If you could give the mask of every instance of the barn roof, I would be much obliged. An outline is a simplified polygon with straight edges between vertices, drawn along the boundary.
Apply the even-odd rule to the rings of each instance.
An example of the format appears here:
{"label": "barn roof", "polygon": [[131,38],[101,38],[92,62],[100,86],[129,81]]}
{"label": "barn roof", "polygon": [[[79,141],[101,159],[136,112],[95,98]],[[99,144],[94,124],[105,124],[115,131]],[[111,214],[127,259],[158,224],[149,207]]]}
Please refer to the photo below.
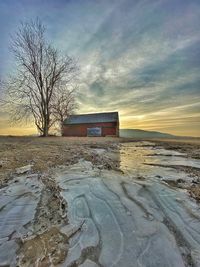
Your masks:
{"label": "barn roof", "polygon": [[78,124],[93,123],[114,122],[118,121],[118,112],[108,112],[106,113],[96,113],[90,114],[72,115],[68,117],[68,118],[64,120],[64,125]]}

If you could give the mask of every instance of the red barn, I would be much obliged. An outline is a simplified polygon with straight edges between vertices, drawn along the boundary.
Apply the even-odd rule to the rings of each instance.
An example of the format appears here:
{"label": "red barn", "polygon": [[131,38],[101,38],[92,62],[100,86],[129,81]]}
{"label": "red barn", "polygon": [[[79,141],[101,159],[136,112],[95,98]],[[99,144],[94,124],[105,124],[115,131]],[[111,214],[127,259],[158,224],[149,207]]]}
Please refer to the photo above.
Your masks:
{"label": "red barn", "polygon": [[64,120],[62,132],[63,137],[64,136],[77,136],[81,137],[92,136],[119,136],[119,119],[118,112],[110,112],[106,113],[99,113],[89,114],[73,115],[69,116],[66,120]]}

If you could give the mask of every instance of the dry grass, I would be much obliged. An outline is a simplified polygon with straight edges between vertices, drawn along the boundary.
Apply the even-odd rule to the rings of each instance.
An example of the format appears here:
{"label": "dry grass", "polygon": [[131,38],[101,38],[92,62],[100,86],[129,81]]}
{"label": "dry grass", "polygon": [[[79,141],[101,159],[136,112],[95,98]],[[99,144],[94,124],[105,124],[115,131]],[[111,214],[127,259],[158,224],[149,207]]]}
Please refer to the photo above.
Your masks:
{"label": "dry grass", "polygon": [[[56,137],[40,138],[42,137],[0,137],[0,184],[5,184],[12,176],[16,168],[31,164],[33,165],[33,172],[46,172],[49,168],[58,166],[59,165],[69,165],[78,162],[79,158],[84,158],[87,160],[91,160],[94,164],[98,162],[95,161],[104,160],[102,159],[95,158],[93,154],[91,154],[90,149],[93,148],[106,148],[114,146],[120,142],[120,138],[78,138]],[[106,162],[102,162],[103,164],[107,164]]]}
{"label": "dry grass", "polygon": [[33,266],[37,262],[37,266],[40,267],[52,266],[53,263],[54,267],[56,265],[62,262],[63,262],[67,255],[68,247],[68,237],[64,234],[59,231],[57,227],[53,227],[48,230],[40,235],[36,235],[33,239],[30,239],[22,243],[20,250],[22,257],[20,260],[20,264],[23,266]]}
{"label": "dry grass", "polygon": [[200,202],[200,184],[196,184],[198,185],[191,186],[189,190],[190,195],[194,198],[199,202]]}

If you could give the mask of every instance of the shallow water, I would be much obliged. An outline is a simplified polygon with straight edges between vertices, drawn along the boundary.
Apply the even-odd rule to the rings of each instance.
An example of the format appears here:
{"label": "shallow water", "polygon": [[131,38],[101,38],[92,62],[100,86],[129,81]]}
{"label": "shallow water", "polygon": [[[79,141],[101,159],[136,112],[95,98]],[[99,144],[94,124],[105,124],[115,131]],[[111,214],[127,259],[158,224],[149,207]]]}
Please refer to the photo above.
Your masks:
{"label": "shallow water", "polygon": [[[187,179],[186,173],[180,173],[173,168],[163,168],[158,166],[146,165],[151,164],[166,163],[166,165],[175,165],[174,156],[171,157],[167,156],[167,163],[164,156],[148,156],[156,150],[147,143],[129,143],[121,146],[120,152],[121,168],[124,174],[112,171],[100,171],[92,166],[90,162],[80,161],[78,164],[58,175],[58,182],[62,190],[62,196],[68,203],[68,217],[72,225],[79,225],[83,224],[82,229],[75,237],[71,239],[69,252],[66,260],[61,266],[70,266],[75,263],[79,266],[127,266],[160,266],[164,267],[193,266],[200,266],[200,216],[199,207],[187,196],[186,192],[176,189],[171,188],[163,182],[158,176],[168,179],[183,177]],[[191,166],[192,160],[188,161],[180,156],[180,161]],[[167,151],[157,149],[155,153],[166,155]],[[173,152],[177,157],[177,152],[169,151],[173,156]]]}

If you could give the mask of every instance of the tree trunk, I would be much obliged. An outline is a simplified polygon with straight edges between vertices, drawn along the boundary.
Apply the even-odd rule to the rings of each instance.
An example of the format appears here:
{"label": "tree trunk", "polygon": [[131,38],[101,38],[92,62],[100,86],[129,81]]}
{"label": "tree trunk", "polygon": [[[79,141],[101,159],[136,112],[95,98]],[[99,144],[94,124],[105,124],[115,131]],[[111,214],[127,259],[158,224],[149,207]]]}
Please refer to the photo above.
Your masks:
{"label": "tree trunk", "polygon": [[64,134],[63,129],[63,121],[61,121],[60,124],[60,128],[61,136],[63,136],[63,132]]}
{"label": "tree trunk", "polygon": [[49,136],[48,135],[48,127],[45,123],[43,135],[45,137]]}
{"label": "tree trunk", "polygon": [[49,126],[49,118],[48,114],[45,114],[44,119],[44,125],[43,132],[43,136],[46,137],[48,136]]}

